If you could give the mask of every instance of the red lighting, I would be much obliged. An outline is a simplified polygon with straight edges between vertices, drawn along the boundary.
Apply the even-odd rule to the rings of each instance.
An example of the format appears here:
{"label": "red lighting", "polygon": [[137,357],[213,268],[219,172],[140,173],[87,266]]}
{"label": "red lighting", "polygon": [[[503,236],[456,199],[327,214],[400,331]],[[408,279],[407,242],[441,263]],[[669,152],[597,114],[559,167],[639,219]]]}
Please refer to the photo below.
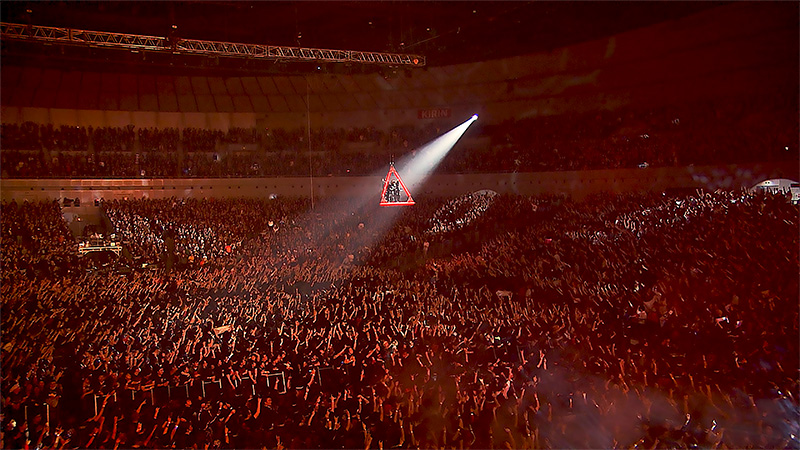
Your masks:
{"label": "red lighting", "polygon": [[[386,177],[384,183],[381,195],[381,200],[379,204],[381,206],[405,206],[414,205],[415,203],[409,191],[403,182],[393,165],[391,165]],[[403,201],[391,201],[387,200],[386,195],[393,174],[403,191],[407,197],[407,200]]]}

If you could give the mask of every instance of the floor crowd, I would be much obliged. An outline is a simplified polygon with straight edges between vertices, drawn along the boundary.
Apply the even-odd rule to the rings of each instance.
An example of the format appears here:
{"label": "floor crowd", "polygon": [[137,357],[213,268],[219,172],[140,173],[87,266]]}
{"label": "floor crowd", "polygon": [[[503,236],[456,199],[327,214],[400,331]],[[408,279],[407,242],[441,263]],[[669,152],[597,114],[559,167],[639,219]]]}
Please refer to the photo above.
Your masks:
{"label": "floor crowd", "polygon": [[[107,202],[102,207],[131,253],[107,265],[91,266],[74,255],[74,244],[56,203],[2,203],[2,440],[4,448],[637,448],[794,448],[798,447],[798,210],[783,197],[740,191],[720,191],[690,195],[606,194],[578,202],[555,196],[532,197],[476,194],[454,199],[418,199],[417,205],[397,213],[387,230],[386,212],[335,204],[310,206],[305,200],[144,200]],[[156,264],[157,270],[133,266],[132,259]]]}

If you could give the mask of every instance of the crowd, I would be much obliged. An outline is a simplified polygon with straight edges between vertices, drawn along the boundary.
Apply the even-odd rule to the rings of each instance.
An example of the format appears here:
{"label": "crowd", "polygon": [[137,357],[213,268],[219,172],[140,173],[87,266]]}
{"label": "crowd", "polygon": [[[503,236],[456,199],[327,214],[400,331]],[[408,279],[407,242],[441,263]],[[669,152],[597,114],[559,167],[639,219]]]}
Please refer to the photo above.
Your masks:
{"label": "crowd", "polygon": [[[155,264],[170,253],[184,261],[171,269],[131,270],[124,256],[113,270],[89,271],[67,256],[71,247],[54,204],[3,204],[2,359],[2,438],[4,448],[760,448],[798,447],[798,210],[781,196],[723,191],[678,197],[657,194],[603,195],[580,203],[563,198],[478,195],[454,199],[417,199],[417,205],[398,212],[390,229],[380,226],[390,212],[335,203],[310,206],[303,200],[143,200],[107,203],[102,206],[132,252]],[[59,271],[52,265],[26,269],[32,254],[56,255],[75,270]],[[30,235],[6,250],[16,225]]]}
{"label": "crowd", "polygon": [[51,202],[26,203],[19,205],[15,202],[3,203],[0,218],[2,229],[2,251],[0,257],[2,264],[2,272],[0,278],[4,284],[16,276],[35,278],[42,273],[65,275],[70,267],[75,266],[77,258],[73,245],[74,239],[62,215],[58,201]]}
{"label": "crowd", "polygon": [[[384,131],[373,128],[271,129],[233,127],[226,131],[197,129],[116,127],[91,128],[27,123],[2,125],[2,177],[229,177],[331,175],[340,176],[369,174],[393,156],[398,157],[411,153],[459,122],[454,119],[447,123],[430,123],[419,126],[397,126]],[[445,158],[438,170],[447,173],[521,172],[679,166],[797,160],[796,136],[800,133],[796,119],[797,99],[738,99],[645,109],[631,107],[613,111],[521,118],[496,124],[474,123],[467,132],[464,139],[475,138],[477,144],[459,147]]]}
{"label": "crowd", "polygon": [[[266,203],[256,200],[239,199],[228,201],[203,201],[195,199],[173,199],[167,199],[114,201],[103,203],[103,207],[118,236],[129,245],[132,252],[152,261],[158,259],[165,246],[166,239],[172,239],[178,255],[187,259],[191,256],[199,260],[217,257],[229,253],[247,239],[256,237],[259,233],[285,221],[290,214],[295,214],[307,205],[301,201],[291,202],[287,201]],[[246,211],[249,220],[243,221],[242,215]]]}

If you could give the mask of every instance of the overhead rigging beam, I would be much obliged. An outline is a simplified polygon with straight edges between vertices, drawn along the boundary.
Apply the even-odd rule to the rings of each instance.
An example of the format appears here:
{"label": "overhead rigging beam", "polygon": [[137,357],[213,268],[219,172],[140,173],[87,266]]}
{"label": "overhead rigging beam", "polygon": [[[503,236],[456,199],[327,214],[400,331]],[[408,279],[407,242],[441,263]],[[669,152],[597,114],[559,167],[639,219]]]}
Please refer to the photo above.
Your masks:
{"label": "overhead rigging beam", "polygon": [[284,61],[325,62],[345,62],[380,65],[421,67],[426,65],[425,57],[420,55],[361,51],[278,46],[189,39],[184,39],[95,31],[0,22],[2,28],[1,39],[20,40],[47,43],[57,43],[73,45],[168,52],[179,54],[200,54],[212,56],[243,57]]}

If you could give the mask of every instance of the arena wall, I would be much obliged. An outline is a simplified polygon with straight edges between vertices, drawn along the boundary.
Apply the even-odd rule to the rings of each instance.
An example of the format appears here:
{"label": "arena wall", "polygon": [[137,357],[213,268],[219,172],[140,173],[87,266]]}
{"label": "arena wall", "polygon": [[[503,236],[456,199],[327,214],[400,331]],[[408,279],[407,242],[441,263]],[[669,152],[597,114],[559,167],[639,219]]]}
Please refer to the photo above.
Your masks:
{"label": "arena wall", "polygon": [[[417,200],[429,196],[455,196],[483,189],[490,189],[502,194],[507,193],[526,195],[563,194],[578,199],[600,192],[621,192],[663,191],[670,188],[697,188],[705,190],[749,188],[766,179],[777,178],[800,179],[800,170],[795,163],[668,168],[657,168],[531,173],[437,175],[429,178],[424,185],[413,190],[412,194]],[[79,198],[82,204],[89,204],[98,199],[169,198],[230,198],[234,197],[267,198],[274,195],[282,197],[312,197],[312,180],[308,178],[250,178],[184,179],[0,179],[0,193],[3,201],[47,200]],[[354,196],[373,191],[378,202],[382,185],[380,176],[372,177],[317,177],[313,179],[313,194],[315,199],[332,199]]]}
{"label": "arena wall", "polygon": [[[695,101],[709,98],[769,95],[798,96],[797,5],[757,2],[735,2],[683,18],[593,41],[530,55],[476,63],[414,70],[392,76],[378,74],[238,77],[172,76],[58,71],[33,67],[2,67],[2,122],[7,123],[33,122],[78,126],[198,127],[227,130],[230,126],[305,128],[309,114],[312,127],[350,127],[374,126],[383,130],[393,126],[442,121],[441,114],[424,114],[428,111],[442,111],[459,122],[477,111],[486,124],[532,116],[614,109],[630,105],[652,107],[689,100]],[[786,42],[794,43],[788,52]]]}

